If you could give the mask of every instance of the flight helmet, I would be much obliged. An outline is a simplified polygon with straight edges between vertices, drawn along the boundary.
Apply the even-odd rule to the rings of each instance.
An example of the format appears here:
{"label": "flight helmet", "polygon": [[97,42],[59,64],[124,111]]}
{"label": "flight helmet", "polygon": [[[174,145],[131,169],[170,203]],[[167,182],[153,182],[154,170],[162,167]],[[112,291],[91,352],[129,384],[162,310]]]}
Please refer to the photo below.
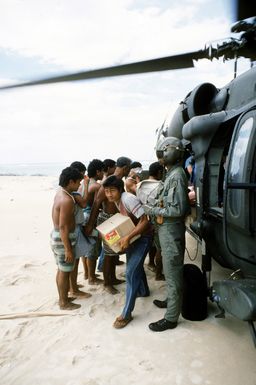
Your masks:
{"label": "flight helmet", "polygon": [[173,165],[177,163],[183,158],[184,148],[182,143],[181,140],[175,137],[168,137],[160,136],[158,139],[156,147],[156,155],[159,160],[163,159],[165,165]]}

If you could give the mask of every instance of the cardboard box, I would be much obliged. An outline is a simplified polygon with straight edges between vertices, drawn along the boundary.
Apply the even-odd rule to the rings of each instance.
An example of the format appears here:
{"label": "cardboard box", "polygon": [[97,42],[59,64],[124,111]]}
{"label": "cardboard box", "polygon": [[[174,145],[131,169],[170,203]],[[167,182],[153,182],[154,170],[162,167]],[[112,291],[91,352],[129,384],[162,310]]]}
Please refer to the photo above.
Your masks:
{"label": "cardboard box", "polygon": [[[127,216],[117,213],[108,219],[98,226],[96,228],[100,233],[102,237],[113,251],[116,253],[120,253],[120,248],[119,244],[118,244],[121,238],[129,234],[133,230],[135,226],[131,219]],[[130,240],[130,244],[133,242],[140,237],[140,235],[137,235]]]}

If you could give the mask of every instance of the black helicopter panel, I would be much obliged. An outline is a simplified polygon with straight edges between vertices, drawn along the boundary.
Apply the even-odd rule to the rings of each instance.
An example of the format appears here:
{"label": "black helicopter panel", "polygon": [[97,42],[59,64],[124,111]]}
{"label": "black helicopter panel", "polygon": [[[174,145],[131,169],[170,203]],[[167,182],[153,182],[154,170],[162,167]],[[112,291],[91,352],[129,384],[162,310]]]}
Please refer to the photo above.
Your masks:
{"label": "black helicopter panel", "polygon": [[211,142],[207,151],[196,159],[196,169],[198,173],[195,185],[197,194],[196,221],[192,225],[192,229],[206,242],[207,252],[224,267],[241,270],[245,276],[256,276],[256,253],[255,220],[256,216],[255,205],[255,150],[256,146],[255,139],[256,131],[253,123],[245,132],[243,121],[247,121],[248,114],[253,115],[256,111],[252,110],[244,115],[241,119],[232,119],[220,125]]}
{"label": "black helicopter panel", "polygon": [[[222,89],[215,92],[214,88],[208,84],[200,85],[187,96],[177,111],[189,121],[182,121],[179,132],[177,132],[177,115],[169,126],[168,135],[172,136],[175,127],[175,134],[189,141],[195,158],[196,168],[195,188],[197,201],[196,206],[196,221],[191,225],[192,229],[197,235],[205,240],[209,254],[217,260],[221,265],[236,269],[240,268],[245,275],[256,276],[255,201],[255,154],[256,142],[255,115],[256,95],[255,80],[256,67],[236,79]],[[208,98],[204,98],[203,94],[208,90]],[[198,111],[201,115],[196,115]],[[190,115],[195,115],[190,119]]]}
{"label": "black helicopter panel", "polygon": [[238,265],[242,265],[242,268],[245,273],[256,277],[256,229],[255,224],[256,212],[255,205],[256,195],[255,182],[256,166],[255,162],[256,150],[256,109],[254,108],[243,114],[236,124],[233,135],[228,156],[227,171],[225,178],[224,211],[225,212],[224,221],[224,232],[226,245]]}

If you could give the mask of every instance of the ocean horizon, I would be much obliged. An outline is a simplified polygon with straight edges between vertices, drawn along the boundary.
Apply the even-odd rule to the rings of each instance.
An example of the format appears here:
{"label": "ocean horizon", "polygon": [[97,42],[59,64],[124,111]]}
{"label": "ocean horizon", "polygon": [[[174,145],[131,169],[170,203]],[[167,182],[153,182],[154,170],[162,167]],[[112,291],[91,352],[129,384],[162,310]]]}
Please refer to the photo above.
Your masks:
{"label": "ocean horizon", "polygon": [[[50,162],[46,163],[16,163],[0,164],[0,176],[59,176],[62,170],[70,164],[63,162]],[[157,160],[139,160],[142,164],[144,170],[148,170],[149,164]],[[87,168],[89,162],[84,161]]]}

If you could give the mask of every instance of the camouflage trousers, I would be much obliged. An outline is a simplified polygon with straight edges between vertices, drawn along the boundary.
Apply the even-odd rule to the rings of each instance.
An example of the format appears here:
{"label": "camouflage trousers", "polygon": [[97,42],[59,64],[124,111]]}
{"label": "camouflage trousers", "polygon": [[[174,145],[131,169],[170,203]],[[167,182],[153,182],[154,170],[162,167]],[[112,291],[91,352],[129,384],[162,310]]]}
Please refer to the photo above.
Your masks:
{"label": "camouflage trousers", "polygon": [[163,270],[167,286],[167,309],[164,318],[175,323],[178,319],[181,311],[182,301],[183,275],[183,269],[185,246],[185,225],[183,221],[169,222],[166,219],[163,224],[158,226],[158,234],[161,247]]}

